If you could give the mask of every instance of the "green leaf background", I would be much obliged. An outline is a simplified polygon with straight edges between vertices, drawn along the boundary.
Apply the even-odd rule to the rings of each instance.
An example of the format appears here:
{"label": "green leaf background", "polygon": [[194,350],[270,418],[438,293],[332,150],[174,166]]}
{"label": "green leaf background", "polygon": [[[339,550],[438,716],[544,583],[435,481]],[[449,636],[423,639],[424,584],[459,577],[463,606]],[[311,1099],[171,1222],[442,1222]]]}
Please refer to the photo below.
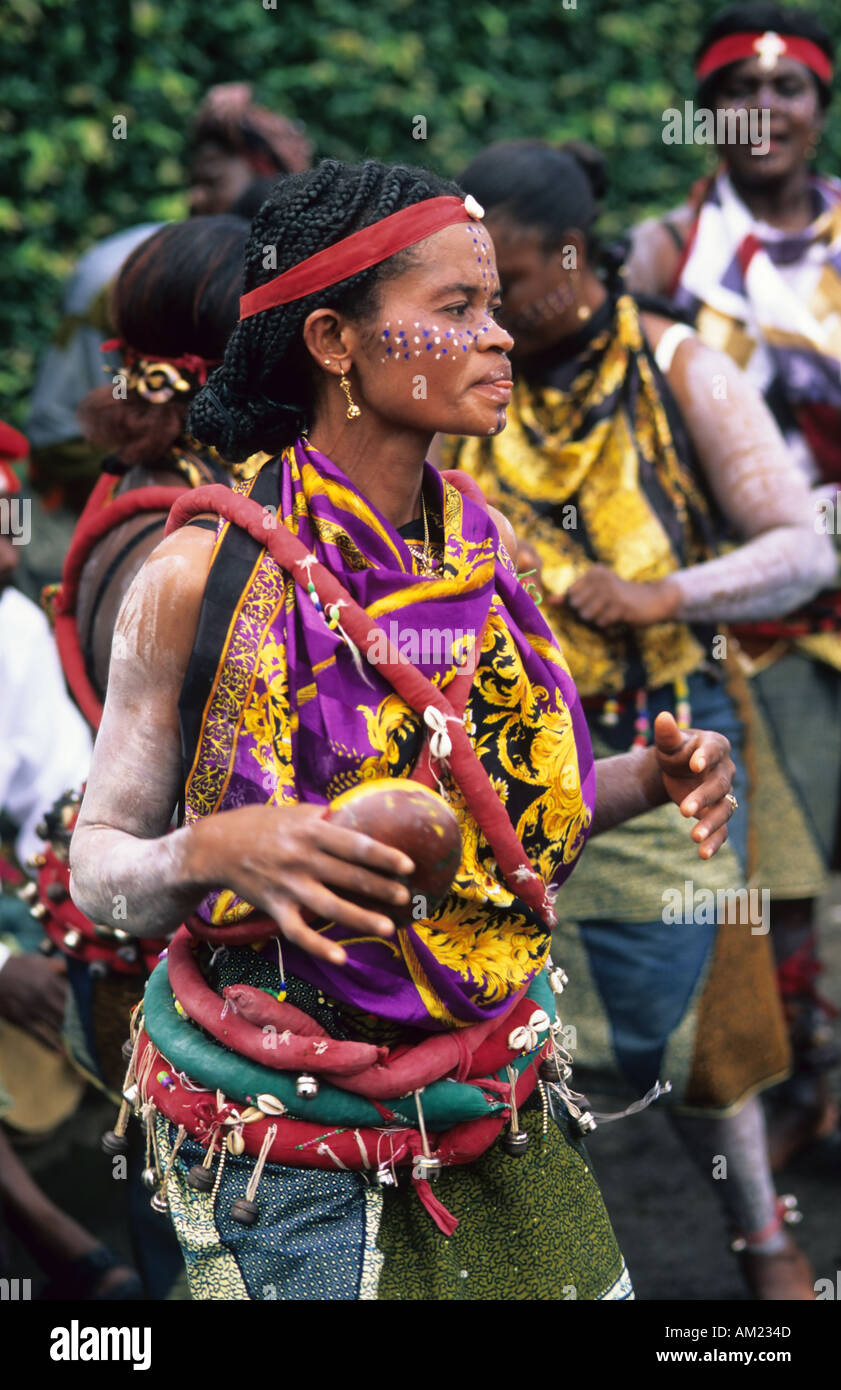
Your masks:
{"label": "green leaf background", "polygon": [[[575,137],[594,141],[609,158],[611,187],[601,228],[607,235],[681,200],[693,181],[712,167],[709,149],[662,144],[662,110],[693,96],[692,57],[699,32],[716,5],[697,0],[576,0],[519,0],[508,4],[442,0],[285,0],[199,0],[9,0],[0,10],[0,262],[4,291],[0,305],[0,415],[22,427],[37,355],[56,328],[63,282],[81,252],[104,235],[145,220],[179,218],[186,214],[185,132],[206,87],[221,81],[249,80],[259,101],[306,121],[319,155],[423,163],[451,175],[490,140],[531,136],[557,141]],[[830,174],[841,166],[841,123],[832,107],[817,166]],[[833,34],[841,28],[838,0],[815,0],[810,4]],[[414,116],[427,118],[427,140],[412,139]],[[114,117],[126,118],[127,139],[112,139]]]}

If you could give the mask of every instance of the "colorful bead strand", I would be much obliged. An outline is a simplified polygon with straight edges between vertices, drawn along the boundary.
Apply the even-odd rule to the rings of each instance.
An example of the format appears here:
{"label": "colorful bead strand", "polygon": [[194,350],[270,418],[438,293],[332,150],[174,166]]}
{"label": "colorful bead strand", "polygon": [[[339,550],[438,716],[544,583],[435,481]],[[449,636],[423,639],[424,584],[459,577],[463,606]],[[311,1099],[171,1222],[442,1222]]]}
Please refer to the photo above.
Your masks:
{"label": "colorful bead strand", "polygon": [[645,747],[649,742],[651,726],[648,707],[647,694],[646,689],[641,689],[636,692],[635,701],[636,714],[634,722],[635,735],[631,744],[635,747]]}

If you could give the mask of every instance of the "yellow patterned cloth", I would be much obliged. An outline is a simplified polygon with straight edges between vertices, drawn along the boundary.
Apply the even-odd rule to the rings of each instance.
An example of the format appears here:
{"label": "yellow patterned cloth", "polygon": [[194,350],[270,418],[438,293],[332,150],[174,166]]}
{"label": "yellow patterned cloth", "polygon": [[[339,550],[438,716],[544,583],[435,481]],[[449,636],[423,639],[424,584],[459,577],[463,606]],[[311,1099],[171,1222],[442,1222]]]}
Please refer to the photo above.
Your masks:
{"label": "yellow patterned cloth", "polygon": [[[529,596],[522,590],[487,514],[427,466],[424,485],[443,528],[443,564],[432,576],[419,575],[407,543],[331,463],[304,441],[252,470],[234,485],[264,507],[267,524],[286,524],[301,539],[426,678],[446,690],[469,658],[473,677],[463,722],[533,868],[550,888],[560,886],[576,863],[591,824],[595,774],[586,722],[563,658]],[[215,547],[197,642],[181,701],[186,763],[185,822],[248,804],[324,803],[363,780],[409,776],[426,737],[424,721],[347,642],[296,582],[244,530],[225,524]],[[545,963],[550,943],[547,922],[502,878],[492,850],[458,786],[441,767],[449,800],[462,834],[462,860],[450,892],[437,909],[402,928],[394,939],[360,939],[329,923],[322,928],[348,950],[348,964],[337,968],[284,946],[289,972],[312,977],[330,996],[384,1018],[420,1026],[458,1027],[500,1013]],[[205,900],[201,914],[219,926],[240,921],[252,908],[224,889]]]}

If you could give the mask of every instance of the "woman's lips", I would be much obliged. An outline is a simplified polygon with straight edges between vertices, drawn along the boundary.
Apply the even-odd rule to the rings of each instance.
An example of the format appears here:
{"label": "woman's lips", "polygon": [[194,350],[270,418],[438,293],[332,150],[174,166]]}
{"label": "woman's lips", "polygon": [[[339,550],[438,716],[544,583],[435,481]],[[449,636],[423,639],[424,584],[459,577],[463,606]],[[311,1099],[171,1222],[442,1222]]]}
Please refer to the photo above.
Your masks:
{"label": "woman's lips", "polygon": [[475,384],[471,389],[480,391],[488,396],[488,398],[498,403],[509,403],[512,389],[512,382],[510,378],[502,378],[492,382],[483,382]]}

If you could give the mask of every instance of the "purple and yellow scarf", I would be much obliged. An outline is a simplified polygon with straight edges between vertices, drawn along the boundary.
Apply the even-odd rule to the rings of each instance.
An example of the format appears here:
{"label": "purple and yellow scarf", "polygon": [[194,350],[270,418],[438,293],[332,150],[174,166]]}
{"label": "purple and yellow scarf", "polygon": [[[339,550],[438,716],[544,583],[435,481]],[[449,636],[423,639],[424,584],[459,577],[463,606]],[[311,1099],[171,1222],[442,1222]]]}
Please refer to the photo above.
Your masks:
{"label": "purple and yellow scarf", "polygon": [[[331,461],[301,438],[278,458],[257,460],[234,487],[263,505],[266,526],[287,525],[418,668],[444,691],[468,661],[476,670],[464,717],[469,734],[536,871],[554,892],[571,872],[589,832],[595,795],[595,771],[587,729],[572,679],[549,630],[520,584],[488,514],[427,466],[423,482],[427,504],[444,522],[443,566],[431,577],[418,576],[408,544]],[[364,780],[410,774],[426,734],[422,721],[309,601],[306,591],[239,527],[220,525],[196,640],[180,703],[185,761],[185,823],[247,804],[325,803]],[[550,931],[542,919],[507,887],[457,785],[447,778],[447,794],[462,831],[463,859],[450,893],[434,914],[401,929],[389,940],[359,938],[330,923],[321,928],[347,948],[348,963],[338,968],[283,943],[284,967],[347,1005],[418,1028],[453,1028],[498,1015],[546,962]],[[216,925],[241,921],[252,908],[225,889],[207,897],[199,914]]]}

